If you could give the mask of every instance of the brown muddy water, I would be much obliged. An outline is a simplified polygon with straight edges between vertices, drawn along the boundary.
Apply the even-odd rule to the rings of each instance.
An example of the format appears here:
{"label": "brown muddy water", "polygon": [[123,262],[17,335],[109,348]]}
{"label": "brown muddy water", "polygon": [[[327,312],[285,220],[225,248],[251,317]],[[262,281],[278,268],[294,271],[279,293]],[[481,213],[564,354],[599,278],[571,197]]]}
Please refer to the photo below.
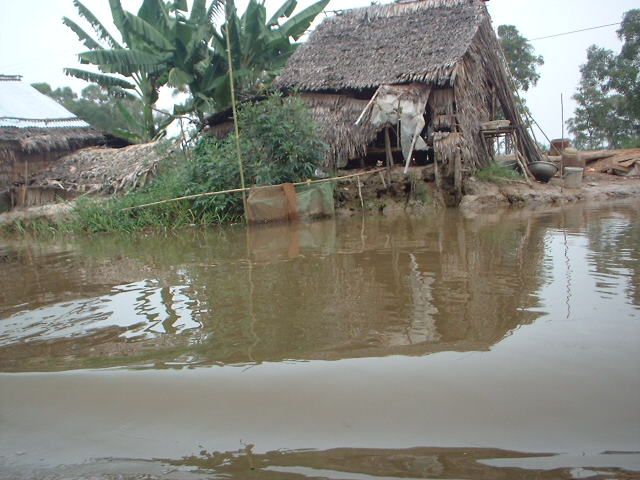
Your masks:
{"label": "brown muddy water", "polygon": [[475,479],[640,478],[640,201],[604,205],[578,205],[546,212],[518,211],[467,217],[455,210],[423,217],[353,218],[291,226],[189,230],[170,235],[102,236],[41,242],[0,241],[0,479],[353,479]]}

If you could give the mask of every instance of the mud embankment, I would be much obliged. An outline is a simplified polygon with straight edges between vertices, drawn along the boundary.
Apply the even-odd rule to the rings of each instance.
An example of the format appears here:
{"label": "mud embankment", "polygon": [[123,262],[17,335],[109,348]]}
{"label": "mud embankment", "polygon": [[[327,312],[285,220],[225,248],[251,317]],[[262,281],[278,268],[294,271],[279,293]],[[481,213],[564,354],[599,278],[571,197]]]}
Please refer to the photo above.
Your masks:
{"label": "mud embankment", "polygon": [[[479,181],[473,177],[466,180],[463,187],[463,197],[459,207],[465,211],[480,212],[502,207],[534,207],[555,206],[582,201],[601,201],[640,196],[640,177],[627,177],[591,172],[586,175],[580,188],[576,189],[565,188],[561,179],[555,177],[548,183],[533,182],[529,184],[523,180],[504,179],[493,182]],[[361,211],[391,215],[409,211],[415,213],[445,206],[445,202],[435,183],[433,166],[411,168],[406,176],[400,166],[390,172],[375,170],[370,173],[338,182],[335,193],[337,216],[349,216]],[[0,214],[0,227],[20,221],[44,220],[55,223],[69,217],[73,207],[73,202],[15,210]]]}
{"label": "mud embankment", "polygon": [[591,173],[584,178],[581,188],[575,189],[565,188],[560,178],[554,178],[547,184],[536,182],[530,185],[523,181],[505,181],[497,183],[479,182],[472,178],[465,183],[465,194],[460,205],[462,209],[475,211],[507,206],[524,207],[535,207],[547,205],[559,205],[581,201],[601,201],[636,196],[640,196],[640,177],[630,178],[606,174]]}

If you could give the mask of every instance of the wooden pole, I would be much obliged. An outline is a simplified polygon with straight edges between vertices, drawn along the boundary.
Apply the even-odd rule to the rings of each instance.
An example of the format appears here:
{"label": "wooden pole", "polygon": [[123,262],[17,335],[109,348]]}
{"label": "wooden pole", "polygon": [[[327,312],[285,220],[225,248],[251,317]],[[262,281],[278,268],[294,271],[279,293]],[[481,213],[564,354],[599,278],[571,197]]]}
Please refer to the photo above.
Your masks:
{"label": "wooden pole", "polygon": [[386,165],[389,184],[391,184],[391,170],[394,164],[393,160],[393,156],[391,148],[391,144],[389,130],[389,126],[386,125],[384,135],[385,145],[386,161]]}
{"label": "wooden pole", "polygon": [[239,133],[235,95],[234,79],[232,61],[231,46],[229,30],[229,19],[228,17],[225,25],[228,66],[228,70],[230,79],[230,91],[231,97],[235,139],[237,158],[239,167],[242,193],[244,215],[245,221],[248,225],[246,190],[242,158],[239,137]]}
{"label": "wooden pole", "polygon": [[564,119],[564,108],[563,95],[561,92],[561,112],[562,132],[562,141],[564,145],[564,133],[565,135],[564,128],[564,124],[565,126]]}

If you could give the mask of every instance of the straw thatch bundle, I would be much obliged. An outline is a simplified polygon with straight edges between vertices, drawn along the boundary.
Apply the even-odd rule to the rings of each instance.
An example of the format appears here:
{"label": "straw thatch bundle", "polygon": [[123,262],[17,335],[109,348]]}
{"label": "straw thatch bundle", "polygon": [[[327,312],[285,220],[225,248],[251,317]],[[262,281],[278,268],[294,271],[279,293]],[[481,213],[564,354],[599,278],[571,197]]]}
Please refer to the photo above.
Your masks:
{"label": "straw thatch bundle", "polygon": [[114,193],[143,186],[155,172],[158,164],[161,160],[174,151],[173,149],[162,149],[157,142],[145,144],[134,145],[122,148],[93,147],[79,150],[62,158],[49,169],[38,172],[29,179],[29,187],[35,187],[52,186],[68,192],[83,193]]}

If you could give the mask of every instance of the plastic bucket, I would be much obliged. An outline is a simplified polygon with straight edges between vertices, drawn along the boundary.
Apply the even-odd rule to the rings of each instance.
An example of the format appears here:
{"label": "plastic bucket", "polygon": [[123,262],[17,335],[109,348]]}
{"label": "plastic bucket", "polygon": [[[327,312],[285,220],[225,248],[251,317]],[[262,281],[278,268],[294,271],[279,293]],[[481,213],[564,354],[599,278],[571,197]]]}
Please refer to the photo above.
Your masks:
{"label": "plastic bucket", "polygon": [[585,160],[581,153],[577,150],[572,148],[566,148],[562,153],[562,173],[564,176],[565,169],[569,167],[585,168]]}
{"label": "plastic bucket", "polygon": [[564,184],[565,188],[571,188],[576,189],[581,187],[584,169],[585,168],[579,167],[565,167],[564,172]]}

